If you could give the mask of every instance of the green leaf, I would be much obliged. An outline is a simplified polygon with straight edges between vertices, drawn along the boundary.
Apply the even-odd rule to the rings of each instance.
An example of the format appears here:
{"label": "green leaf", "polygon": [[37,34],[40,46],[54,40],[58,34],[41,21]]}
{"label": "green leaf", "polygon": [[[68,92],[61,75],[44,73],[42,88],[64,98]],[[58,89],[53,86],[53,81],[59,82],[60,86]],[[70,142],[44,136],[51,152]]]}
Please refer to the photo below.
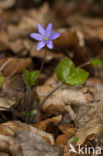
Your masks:
{"label": "green leaf", "polygon": [[84,70],[80,68],[75,68],[75,66],[73,62],[68,58],[66,58],[60,62],[57,68],[56,73],[57,77],[62,83],[70,85],[80,85],[84,83],[88,77],[89,73]]}
{"label": "green leaf", "polygon": [[67,78],[65,82],[67,83],[65,84],[78,85],[82,85],[84,82],[85,84],[85,82],[88,77],[89,73],[84,70],[80,68],[77,68],[72,72],[71,73]]}
{"label": "green leaf", "polygon": [[36,81],[38,77],[40,72],[37,70],[35,71],[30,73],[30,86],[31,86],[35,85],[35,81]]}
{"label": "green leaf", "polygon": [[61,61],[57,67],[56,72],[57,78],[63,83],[65,83],[65,81],[69,75],[70,75],[71,71],[75,69],[75,67],[73,63],[70,59],[66,57],[66,58]]}
{"label": "green leaf", "polygon": [[95,67],[96,67],[102,64],[103,62],[103,60],[96,58],[97,59],[93,59],[91,62],[91,64]]}
{"label": "green leaf", "polygon": [[1,74],[0,76],[0,88],[1,88],[5,80],[5,79]]}
{"label": "green leaf", "polygon": [[38,77],[40,72],[38,70],[31,72],[27,71],[29,70],[24,70],[24,80],[27,86],[31,86],[35,85],[35,83]]}
{"label": "green leaf", "polygon": [[77,136],[73,137],[71,139],[70,138],[68,143],[70,144],[71,142],[76,143],[79,139],[79,137],[75,137]]}
{"label": "green leaf", "polygon": [[28,117],[30,117],[35,114],[36,114],[35,110],[30,110],[27,114]]}
{"label": "green leaf", "polygon": [[24,80],[27,86],[29,85],[30,77],[30,72],[28,70],[24,70]]}

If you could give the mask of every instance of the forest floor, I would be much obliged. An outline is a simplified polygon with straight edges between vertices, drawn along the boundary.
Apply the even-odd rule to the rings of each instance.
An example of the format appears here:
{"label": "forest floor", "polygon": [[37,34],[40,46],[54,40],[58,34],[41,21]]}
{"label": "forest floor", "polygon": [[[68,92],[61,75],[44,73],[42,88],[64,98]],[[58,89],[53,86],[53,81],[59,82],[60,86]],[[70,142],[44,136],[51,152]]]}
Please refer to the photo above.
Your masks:
{"label": "forest floor", "polygon": [[[18,8],[5,10],[0,8],[0,74],[5,77],[4,83],[0,82],[1,87],[0,92],[0,156],[10,156],[8,155],[17,156],[74,156],[83,155],[87,156],[89,155],[102,156],[103,153],[97,153],[97,147],[100,147],[102,152],[103,146],[103,63],[99,66],[95,67],[89,64],[83,68],[90,73],[86,82],[81,86],[70,86],[64,85],[46,100],[39,110],[38,107],[35,103],[37,95],[40,99],[40,101],[44,99],[49,92],[55,88],[59,83],[56,77],[56,68],[58,64],[64,57],[68,57],[78,66],[97,57],[103,60],[103,10],[101,9],[101,5],[93,4],[85,4],[81,3],[80,6],[74,2],[67,3],[58,3],[51,9],[47,3],[44,3],[41,7],[27,10]],[[44,56],[45,50],[43,49],[37,52],[35,49],[37,42],[30,38],[30,33],[37,32],[37,23],[41,23],[45,28],[49,22],[53,22],[53,30],[62,33],[60,37],[54,41],[54,46],[53,50],[47,50],[46,58],[44,63],[44,67],[38,81],[37,93],[32,86],[31,93],[31,103],[38,112],[32,120],[32,122],[28,124],[25,119],[26,99],[26,87],[23,74],[24,69],[28,69],[30,71],[39,70]],[[73,142],[72,144],[77,153],[69,152],[72,147],[69,146],[70,138],[79,139]],[[78,153],[78,143],[83,149],[83,153]],[[85,153],[85,148],[94,147],[90,152]]]}

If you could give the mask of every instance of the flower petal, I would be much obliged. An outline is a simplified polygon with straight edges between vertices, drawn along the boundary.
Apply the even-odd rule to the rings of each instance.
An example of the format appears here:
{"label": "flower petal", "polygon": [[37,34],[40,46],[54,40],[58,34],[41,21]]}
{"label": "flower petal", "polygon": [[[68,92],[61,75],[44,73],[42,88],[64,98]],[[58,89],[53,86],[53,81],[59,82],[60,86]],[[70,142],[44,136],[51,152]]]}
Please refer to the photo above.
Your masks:
{"label": "flower petal", "polygon": [[49,39],[54,40],[58,38],[61,34],[57,32],[53,33],[49,38]]}
{"label": "flower petal", "polygon": [[38,32],[43,35],[45,35],[46,31],[45,33],[45,30],[41,24],[37,24]]}
{"label": "flower petal", "polygon": [[50,39],[47,43],[47,47],[50,49],[53,49],[53,41],[50,41]]}
{"label": "flower petal", "polygon": [[52,33],[52,23],[51,24],[50,22],[46,28],[46,33],[49,37]]}
{"label": "flower petal", "polygon": [[43,40],[43,36],[41,34],[37,33],[31,33],[30,36],[31,37],[36,40],[41,41]]}
{"label": "flower petal", "polygon": [[43,41],[39,42],[36,46],[36,50],[38,51],[42,48],[45,47],[46,43],[45,41]]}

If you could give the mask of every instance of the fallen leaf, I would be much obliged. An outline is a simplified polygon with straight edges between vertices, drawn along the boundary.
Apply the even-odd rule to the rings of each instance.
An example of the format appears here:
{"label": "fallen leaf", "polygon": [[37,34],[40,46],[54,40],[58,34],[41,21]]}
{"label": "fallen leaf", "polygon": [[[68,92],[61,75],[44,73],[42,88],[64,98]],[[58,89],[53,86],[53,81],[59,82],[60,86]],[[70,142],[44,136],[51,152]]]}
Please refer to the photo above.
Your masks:
{"label": "fallen leaf", "polygon": [[68,137],[64,134],[60,135],[59,135],[56,140],[56,144],[55,142],[56,147],[59,147],[59,149],[62,145],[66,145],[68,140]]}
{"label": "fallen leaf", "polygon": [[45,131],[47,127],[50,123],[54,123],[52,124],[58,125],[62,119],[62,115],[60,115],[49,119],[47,119],[36,124],[33,124],[33,126],[44,131]]}
{"label": "fallen leaf", "polygon": [[2,66],[8,59],[12,60],[8,63],[8,65],[3,68],[2,72],[4,76],[7,76],[14,72],[15,73],[19,73],[23,72],[23,70],[30,67],[32,62],[33,61],[29,58],[2,58],[4,59],[0,59],[0,66]]}
{"label": "fallen leaf", "polygon": [[76,128],[73,127],[73,125],[67,124],[65,125],[59,125],[59,129],[69,138],[73,137],[74,136],[76,132]]}
{"label": "fallen leaf", "polygon": [[[42,136],[44,139],[44,137],[49,139],[51,144],[53,145],[54,143],[54,139],[52,135],[44,131],[38,129],[34,127],[27,124],[23,123],[19,121],[9,121],[11,122],[4,123],[0,125],[0,134],[13,136],[15,134],[16,130],[30,131],[35,134]],[[4,127],[6,127],[8,128],[5,128],[5,132],[4,130]]]}
{"label": "fallen leaf", "polygon": [[15,2],[15,0],[11,0],[7,1],[9,0],[3,0],[5,1],[0,1],[0,9],[7,9],[13,6],[14,6]]}
{"label": "fallen leaf", "polygon": [[[80,104],[82,105],[87,103],[88,101],[89,103],[92,102],[93,98],[90,96],[92,98],[87,98],[85,93],[84,95],[83,92],[80,90],[76,88],[72,88],[66,87],[63,89],[59,90],[52,95],[52,96],[48,98],[46,102],[43,104],[42,109],[44,112],[52,114],[59,113],[64,113],[66,110],[65,104]],[[43,92],[41,98],[42,100],[43,98]],[[38,93],[39,95],[39,92]],[[45,98],[45,95],[44,96]]]}
{"label": "fallen leaf", "polygon": [[8,155],[17,156],[23,156],[22,148],[21,147],[19,143],[17,142],[19,141],[15,141],[17,140],[12,137],[8,136],[0,135],[0,152],[4,152],[10,154]]}
{"label": "fallen leaf", "polygon": [[59,156],[59,150],[56,148],[50,145],[45,141],[44,141],[42,137],[36,134],[34,134],[31,132],[25,131],[27,132],[21,131],[20,130],[16,132],[15,137],[19,142],[23,150],[23,155],[26,156],[35,156],[33,155],[37,156],[41,155],[44,156],[48,155],[49,156]]}
{"label": "fallen leaf", "polygon": [[93,119],[90,120],[87,124],[82,127],[78,129],[75,135],[76,136],[80,139],[78,140],[77,144],[81,145],[85,142],[88,137],[89,137],[89,140],[90,138],[89,136],[91,136],[91,138],[92,139],[92,135],[96,136],[95,137],[99,135],[103,130],[103,127],[101,123],[100,122],[99,118],[95,116],[94,115]]}
{"label": "fallen leaf", "polygon": [[[63,58],[63,54],[61,53],[57,53],[52,51],[52,52],[49,50],[47,50],[46,58],[45,59],[46,64],[47,63],[53,59],[56,59],[61,60]],[[34,45],[33,48],[31,50],[30,55],[31,57],[35,57],[41,59],[43,59],[45,52],[46,51],[41,49],[38,54],[37,51],[36,52]]]}
{"label": "fallen leaf", "polygon": [[7,98],[4,98],[0,97],[0,110],[2,111],[7,110],[14,106],[16,102],[16,101],[11,100]]}

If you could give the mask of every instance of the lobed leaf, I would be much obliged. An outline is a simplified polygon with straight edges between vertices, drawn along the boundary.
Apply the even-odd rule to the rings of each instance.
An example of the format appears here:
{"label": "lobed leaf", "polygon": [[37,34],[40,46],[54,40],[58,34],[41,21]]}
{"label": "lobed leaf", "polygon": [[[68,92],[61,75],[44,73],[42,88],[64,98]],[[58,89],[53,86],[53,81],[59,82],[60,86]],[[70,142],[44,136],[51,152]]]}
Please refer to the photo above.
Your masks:
{"label": "lobed leaf", "polygon": [[84,83],[88,77],[89,73],[86,71],[80,68],[75,68],[75,66],[73,62],[68,58],[67,57],[61,61],[57,67],[56,73],[57,77],[62,83],[70,85],[80,85]]}

